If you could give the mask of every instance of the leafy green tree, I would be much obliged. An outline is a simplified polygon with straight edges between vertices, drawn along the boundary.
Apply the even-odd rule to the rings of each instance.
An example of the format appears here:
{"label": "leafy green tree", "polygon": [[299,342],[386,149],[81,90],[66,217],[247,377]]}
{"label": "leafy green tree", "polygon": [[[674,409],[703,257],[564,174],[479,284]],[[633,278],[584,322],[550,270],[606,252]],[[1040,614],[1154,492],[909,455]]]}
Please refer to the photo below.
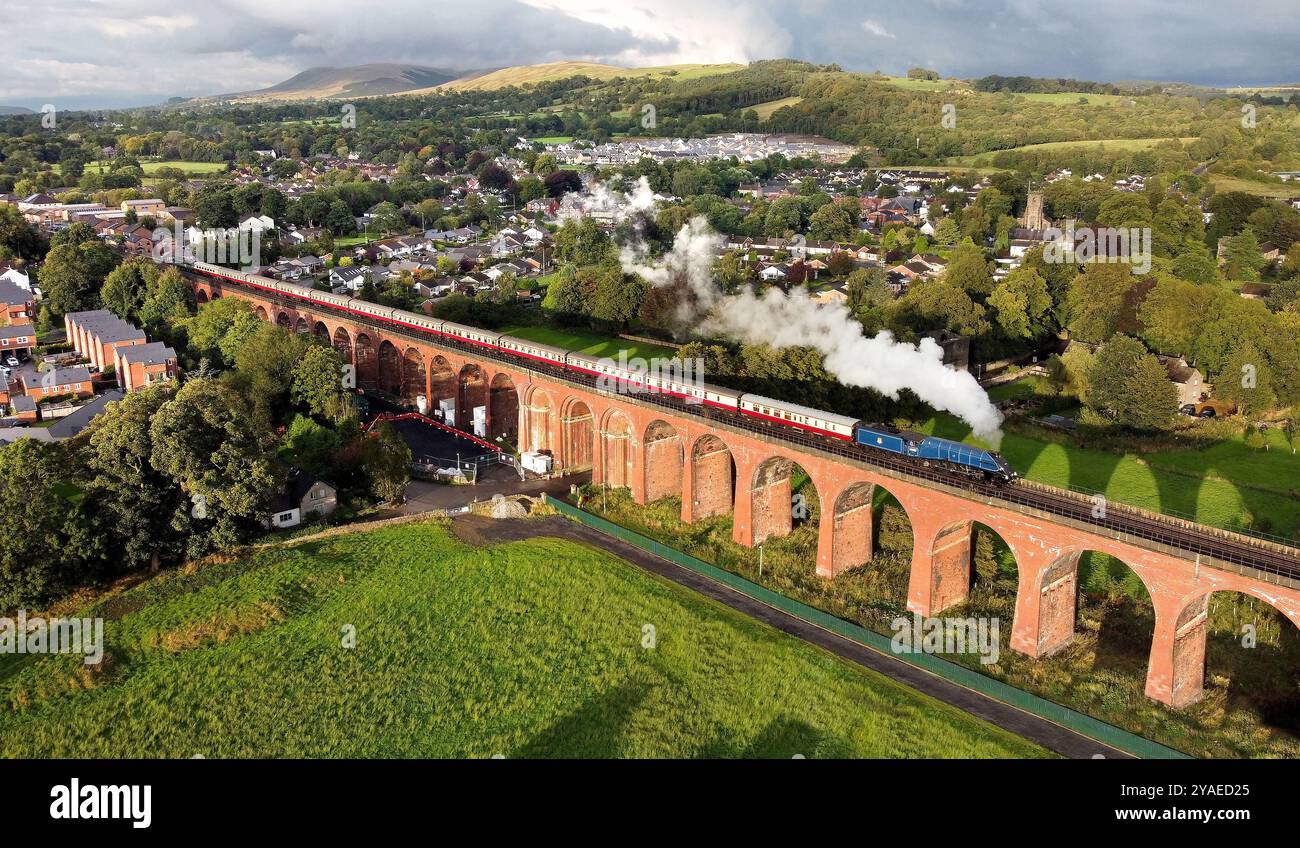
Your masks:
{"label": "leafy green tree", "polygon": [[147,297],[150,283],[158,277],[157,265],[148,259],[140,258],[131,258],[120,265],[107,275],[101,289],[101,296],[105,307],[129,322],[139,321],[139,312]]}
{"label": "leafy green tree", "polygon": [[97,241],[78,245],[62,244],[51,249],[40,271],[39,278],[45,303],[57,317],[76,311],[97,308],[100,303],[100,289],[105,279],[114,267],[116,259],[106,246]]}
{"label": "leafy green tree", "polygon": [[1165,367],[1137,339],[1121,334],[1113,337],[1099,350],[1090,370],[1085,402],[1094,412],[1120,425],[1141,430],[1154,430],[1168,425],[1177,404],[1177,390],[1169,380]]}
{"label": "leafy green tree", "polygon": [[1274,375],[1267,358],[1252,342],[1242,344],[1229,355],[1222,371],[1214,381],[1216,397],[1236,404],[1242,415],[1263,413],[1275,408],[1277,397],[1274,391]]}
{"label": "leafy green tree", "polygon": [[126,572],[147,566],[155,570],[163,563],[178,559],[184,551],[185,532],[189,529],[189,503],[177,483],[152,465],[151,420],[155,413],[175,395],[175,387],[170,383],[127,394],[122,400],[108,405],[91,423],[79,453],[87,478],[86,497],[101,518],[100,523],[114,553],[115,571]]}
{"label": "leafy green tree", "polygon": [[1052,304],[1046,281],[1034,269],[1022,267],[1014,270],[994,289],[988,300],[988,305],[994,308],[996,324],[1011,338],[1031,338],[1047,330],[1047,320]]}
{"label": "leafy green tree", "polygon": [[194,556],[236,544],[246,539],[261,519],[266,505],[281,482],[275,471],[264,432],[255,421],[245,400],[238,392],[217,380],[200,378],[188,380],[174,396],[161,406],[150,422],[151,466],[175,481],[193,505],[188,513],[191,533],[187,540],[187,555]]}
{"label": "leafy green tree", "polygon": [[290,389],[293,402],[307,408],[311,414],[322,420],[339,421],[346,417],[351,410],[343,379],[345,363],[341,354],[330,345],[312,342],[307,348],[294,370]]}
{"label": "leafy green tree", "polygon": [[1070,283],[1067,299],[1068,326],[1072,335],[1083,340],[1096,343],[1107,341],[1115,334],[1129,328],[1134,323],[1133,308],[1130,298],[1136,279],[1125,264],[1102,264],[1091,264]]}
{"label": "leafy green tree", "polygon": [[1225,243],[1223,256],[1225,272],[1229,279],[1250,281],[1258,279],[1260,270],[1264,268],[1267,263],[1255,234],[1251,228],[1246,227],[1238,234],[1229,238]]}
{"label": "leafy green tree", "polygon": [[5,517],[0,523],[0,609],[9,610],[42,604],[70,588],[79,581],[79,552],[69,544],[82,518],[68,496],[77,490],[67,490],[68,462],[62,445],[24,438],[0,448],[0,513]]}
{"label": "leafy green tree", "polygon": [[972,295],[989,295],[993,289],[993,278],[987,261],[982,250],[973,244],[962,244],[953,250],[944,277],[945,282]]}
{"label": "leafy green tree", "polygon": [[371,428],[365,443],[364,470],[369,480],[372,493],[387,504],[398,500],[410,478],[411,451],[401,436],[388,422],[384,421]]}

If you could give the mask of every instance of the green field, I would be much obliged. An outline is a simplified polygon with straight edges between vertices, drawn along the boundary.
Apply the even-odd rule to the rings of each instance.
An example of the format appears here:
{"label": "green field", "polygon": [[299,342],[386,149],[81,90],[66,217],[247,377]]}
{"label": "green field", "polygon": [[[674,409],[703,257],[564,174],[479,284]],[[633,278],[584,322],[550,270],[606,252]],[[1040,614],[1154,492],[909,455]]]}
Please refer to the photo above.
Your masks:
{"label": "green field", "polygon": [[892,76],[875,76],[874,79],[896,87],[914,91],[947,91],[951,89],[967,91],[971,90],[969,83],[964,80],[949,79],[931,80]]}
{"label": "green field", "polygon": [[551,145],[569,143],[574,140],[574,136],[548,136],[544,137],[539,137],[529,138],[530,142]]}
{"label": "green field", "polygon": [[1035,103],[1045,103],[1061,106],[1127,106],[1135,101],[1135,97],[1120,95],[1097,94],[1074,92],[1061,92],[1057,93],[1015,93],[1011,95]]}
{"label": "green field", "polygon": [[767,120],[778,110],[784,107],[796,105],[804,99],[800,96],[792,96],[757,104],[751,107],[757,114],[761,120]]}
{"label": "green field", "polygon": [[1274,198],[1281,198],[1288,199],[1300,197],[1300,184],[1294,183],[1280,183],[1262,182],[1215,174],[1211,174],[1210,179],[1218,192],[1227,192],[1232,191]]}
{"label": "green field", "polygon": [[[398,525],[267,548],[249,557],[187,567],[103,598],[88,612],[105,617],[106,662],[90,668],[73,657],[0,657],[0,754],[10,757],[730,757],[1046,757],[1044,750],[593,549],[544,537],[482,550],[457,542],[440,522]],[[654,647],[643,647],[647,623],[654,626]],[[347,628],[355,628],[355,646],[343,645]]]}
{"label": "green field", "polygon": [[1094,150],[1099,148],[1108,151],[1133,152],[1150,149],[1169,141],[1181,141],[1185,143],[1195,140],[1190,138],[1148,138],[1144,139],[1109,139],[1064,141],[1033,144],[976,154],[949,158],[947,162],[951,165],[980,165],[999,153],[1016,152],[1057,152],[1075,149]]}
{"label": "green field", "polygon": [[676,355],[676,350],[670,347],[638,342],[575,329],[560,329],[542,326],[517,326],[504,328],[501,333],[524,339],[569,349],[597,357],[608,357],[617,359],[621,351],[626,351],[627,357],[639,357],[647,359],[658,357],[670,358]]}

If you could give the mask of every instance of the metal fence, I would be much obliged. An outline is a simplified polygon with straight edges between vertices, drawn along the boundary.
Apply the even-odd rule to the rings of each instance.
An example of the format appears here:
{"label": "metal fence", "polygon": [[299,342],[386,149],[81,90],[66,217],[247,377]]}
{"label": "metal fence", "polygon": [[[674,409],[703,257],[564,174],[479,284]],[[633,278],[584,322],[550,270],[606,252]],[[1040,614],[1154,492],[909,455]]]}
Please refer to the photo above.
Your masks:
{"label": "metal fence", "polygon": [[1142,758],[1185,759],[1188,755],[949,661],[935,655],[923,653],[899,654],[893,651],[888,637],[781,595],[732,573],[594,515],[556,498],[547,498],[548,502],[562,514],[575,519],[600,532],[636,546],[677,565],[709,578],[753,599],[848,639],[922,669],[954,683],[1067,728],[1112,747]]}

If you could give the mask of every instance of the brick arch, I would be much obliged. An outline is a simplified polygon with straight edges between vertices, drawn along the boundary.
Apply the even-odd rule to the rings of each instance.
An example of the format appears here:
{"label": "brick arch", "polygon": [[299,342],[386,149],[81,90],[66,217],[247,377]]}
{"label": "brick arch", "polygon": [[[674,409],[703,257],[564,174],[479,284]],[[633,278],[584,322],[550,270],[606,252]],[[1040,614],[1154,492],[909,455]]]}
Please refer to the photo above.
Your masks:
{"label": "brick arch", "polygon": [[364,331],[359,331],[354,334],[354,360],[358,386],[367,391],[372,391],[379,386],[379,371],[378,350],[373,336]]}
{"label": "brick arch", "polygon": [[456,427],[469,433],[474,431],[474,412],[476,408],[483,407],[489,421],[492,413],[488,406],[489,398],[487,372],[483,367],[473,362],[468,362],[460,368],[457,378],[458,381]]}
{"label": "brick arch", "polygon": [[345,327],[340,326],[335,329],[330,339],[332,346],[336,349],[346,362],[350,363],[354,362],[353,338]]}
{"label": "brick arch", "polygon": [[[458,379],[457,371],[444,356],[436,354],[429,359],[427,389],[429,414],[446,420],[449,414],[454,422],[457,418]],[[442,401],[450,401],[449,405],[444,406]]]}
{"label": "brick arch", "polygon": [[382,391],[391,395],[400,396],[402,385],[402,370],[401,355],[395,345],[387,339],[382,339],[378,345],[377,354],[378,387]]}
{"label": "brick arch", "polygon": [[[1017,569],[1018,578],[1023,578],[1032,572],[1023,567],[1021,553],[1015,540],[1001,529],[995,520],[983,521],[978,517],[964,517],[943,524],[928,539],[914,531],[914,548],[926,544],[925,558],[930,562],[929,574],[930,615],[935,615],[966,600],[974,583],[974,525],[979,524],[994,533],[1010,550]],[[915,590],[916,574],[909,594]]]}
{"label": "brick arch", "polygon": [[1044,657],[1062,649],[1072,641],[1077,627],[1080,558],[1087,553],[1105,554],[1122,563],[1140,582],[1149,602],[1154,597],[1148,581],[1152,575],[1146,574],[1117,555],[1101,549],[1087,546],[1074,546],[1061,551],[1049,565],[1036,571],[1027,568],[1021,582],[1032,581],[1028,589],[1035,595],[1037,623],[1035,642],[1032,646],[1024,646],[1024,652],[1037,657]]}
{"label": "brick arch", "polygon": [[311,328],[305,316],[299,315],[294,326],[294,332],[300,334],[306,334],[310,332]]}
{"label": "brick arch", "polygon": [[610,407],[603,413],[598,431],[600,466],[593,478],[612,488],[632,488],[635,470],[636,439],[633,421],[629,415],[616,407]]}
{"label": "brick arch", "polygon": [[832,535],[831,547],[832,552],[831,577],[835,576],[870,562],[873,556],[874,508],[876,485],[870,481],[861,481],[844,486],[835,498],[830,514],[829,531]]}
{"label": "brick arch", "polygon": [[427,405],[426,386],[426,376],[424,358],[420,350],[414,347],[409,347],[402,353],[401,374],[401,397],[413,406],[418,406],[419,397],[425,397]]}
{"label": "brick arch", "polygon": [[646,426],[642,439],[644,478],[644,498],[647,503],[667,497],[679,497],[683,494],[684,458],[684,441],[676,427],[662,419],[655,419]]}
{"label": "brick arch", "polygon": [[[781,454],[773,454],[755,464],[752,472],[744,482],[746,486],[745,494],[750,502],[750,518],[749,523],[751,546],[757,545],[770,538],[778,538],[789,534],[795,527],[794,511],[796,506],[804,512],[803,521],[813,525],[817,509],[824,503],[822,488],[813,472],[796,460]],[[818,504],[804,503],[797,505],[793,501],[792,480],[796,466],[809,475],[818,498]]]}
{"label": "brick arch", "polygon": [[1170,704],[1176,708],[1187,706],[1203,698],[1207,654],[1209,601],[1215,593],[1236,593],[1258,599],[1279,612],[1295,626],[1300,629],[1300,606],[1287,605],[1277,594],[1252,585],[1201,590],[1183,598],[1173,619],[1171,646]]}
{"label": "brick arch", "polygon": [[594,412],[589,403],[579,397],[571,395],[565,398],[560,408],[560,425],[561,455],[563,459],[563,467],[566,472],[579,471],[594,467],[596,455],[596,433]]}
{"label": "brick arch", "polygon": [[523,399],[523,425],[521,450],[556,453],[559,447],[558,430],[556,422],[557,408],[555,399],[552,393],[534,383],[526,386]]}
{"label": "brick arch", "polygon": [[733,452],[725,440],[716,434],[705,432],[696,437],[690,446],[688,466],[684,473],[683,520],[688,523],[730,513],[734,510],[734,499],[737,483],[737,471]]}
{"label": "brick arch", "polygon": [[292,322],[289,313],[286,311],[280,311],[276,317],[276,325],[286,329],[291,328]]}
{"label": "brick arch", "polygon": [[254,311],[259,320],[264,321],[270,321],[267,309],[258,303]]}
{"label": "brick arch", "polygon": [[519,396],[513,377],[508,373],[503,371],[495,374],[489,385],[489,407],[491,414],[488,438],[495,443],[499,440],[512,444],[517,443],[520,425],[520,408]]}
{"label": "brick arch", "polygon": [[210,299],[209,293],[206,288],[201,287],[197,287],[195,291],[195,300],[197,305],[200,305],[208,303]]}
{"label": "brick arch", "polygon": [[312,326],[312,332],[315,337],[319,338],[327,343],[331,343],[331,334],[329,329],[325,322],[317,319]]}

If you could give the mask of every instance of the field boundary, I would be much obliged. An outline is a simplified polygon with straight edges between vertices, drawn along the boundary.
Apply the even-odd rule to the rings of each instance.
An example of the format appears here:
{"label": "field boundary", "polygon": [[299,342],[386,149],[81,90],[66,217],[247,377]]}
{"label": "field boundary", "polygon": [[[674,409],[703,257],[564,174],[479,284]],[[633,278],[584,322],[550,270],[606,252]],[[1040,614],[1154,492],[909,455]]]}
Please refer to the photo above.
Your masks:
{"label": "field boundary", "polygon": [[1138,757],[1153,759],[1189,759],[1189,755],[986,676],[934,655],[921,653],[901,654],[894,652],[887,637],[772,591],[737,575],[578,508],[562,500],[548,496],[544,500],[562,514],[607,535],[633,545],[794,617],[998,701],[1064,727],[1102,743]]}

